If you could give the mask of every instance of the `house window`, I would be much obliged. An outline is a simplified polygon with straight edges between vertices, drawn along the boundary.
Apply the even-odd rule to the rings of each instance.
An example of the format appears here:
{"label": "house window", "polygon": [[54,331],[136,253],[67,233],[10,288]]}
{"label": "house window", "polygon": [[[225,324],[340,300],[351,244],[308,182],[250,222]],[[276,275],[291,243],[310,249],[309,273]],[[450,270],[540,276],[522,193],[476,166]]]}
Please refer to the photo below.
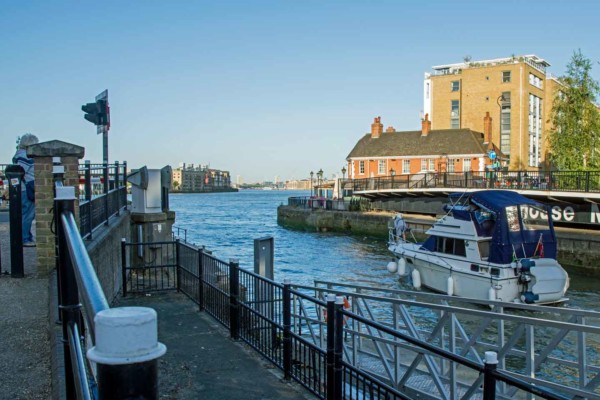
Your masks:
{"label": "house window", "polygon": [[452,81],[451,84],[451,91],[454,92],[459,91],[460,89],[460,81]]}
{"label": "house window", "polygon": [[502,152],[507,155],[510,155],[510,147],[511,125],[511,96],[510,92],[503,92],[501,102],[501,118],[500,122],[501,128],[500,147]]}
{"label": "house window", "polygon": [[448,163],[447,172],[453,173],[454,171],[455,173],[455,163],[459,160],[457,159],[448,159]]}
{"label": "house window", "polygon": [[359,161],[359,173],[360,175],[364,175],[365,171],[365,168],[364,161]]}
{"label": "house window", "polygon": [[386,161],[384,160],[378,160],[378,174],[381,175],[385,175],[386,173]]}
{"label": "house window", "polygon": [[466,158],[464,159],[463,160],[463,172],[467,172],[471,171],[471,160],[470,158]]}
{"label": "house window", "polygon": [[410,174],[410,160],[403,160],[402,167],[402,173],[405,174]]}
{"label": "house window", "polygon": [[538,167],[541,160],[542,127],[542,99],[530,93],[529,98],[529,141],[528,164],[531,167]]}
{"label": "house window", "polygon": [[435,166],[434,159],[429,159],[429,171],[435,171]]}
{"label": "house window", "polygon": [[511,82],[511,71],[503,71],[502,74],[502,81],[503,83],[507,83]]}
{"label": "house window", "polygon": [[460,127],[460,104],[459,100],[451,100],[451,129],[459,129]]}
{"label": "house window", "polygon": [[421,171],[423,172],[427,171],[428,160],[426,159],[422,159],[421,162]]}

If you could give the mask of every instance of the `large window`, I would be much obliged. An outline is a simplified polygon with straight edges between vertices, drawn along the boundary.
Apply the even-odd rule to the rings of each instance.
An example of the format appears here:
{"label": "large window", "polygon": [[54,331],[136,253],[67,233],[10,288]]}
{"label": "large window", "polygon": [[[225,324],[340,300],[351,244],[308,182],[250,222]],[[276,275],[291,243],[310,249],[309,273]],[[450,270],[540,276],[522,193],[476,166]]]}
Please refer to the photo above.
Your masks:
{"label": "large window", "polygon": [[421,170],[422,172],[426,172],[427,171],[428,161],[427,159],[422,159],[421,162]]}
{"label": "large window", "polygon": [[470,158],[466,158],[464,159],[463,160],[463,172],[467,172],[471,171],[471,160]]}
{"label": "large window", "polygon": [[460,81],[452,81],[451,84],[451,91],[455,92],[460,90]]}
{"label": "large window", "polygon": [[502,81],[503,83],[507,83],[511,82],[511,71],[503,71],[502,74]]}
{"label": "large window", "polygon": [[459,100],[451,100],[451,129],[459,129],[460,127],[460,104]]}
{"label": "large window", "polygon": [[529,167],[538,167],[541,160],[541,150],[540,148],[542,140],[542,99],[530,93],[529,98],[529,140],[528,163]]}
{"label": "large window", "polygon": [[386,161],[384,160],[378,160],[378,174],[381,175],[385,175],[386,173]]}
{"label": "large window", "polygon": [[402,173],[405,174],[410,174],[410,160],[403,160],[402,165]]}
{"label": "large window", "polygon": [[511,124],[511,96],[510,92],[502,92],[502,98],[500,103],[501,111],[501,122],[500,120],[501,129],[500,146],[503,153],[510,156],[510,146]]}
{"label": "large window", "polygon": [[359,161],[359,173],[360,175],[364,175],[365,171],[365,168],[364,161]]}
{"label": "large window", "polygon": [[435,164],[434,159],[430,159],[428,160],[429,162],[429,171],[435,171]]}

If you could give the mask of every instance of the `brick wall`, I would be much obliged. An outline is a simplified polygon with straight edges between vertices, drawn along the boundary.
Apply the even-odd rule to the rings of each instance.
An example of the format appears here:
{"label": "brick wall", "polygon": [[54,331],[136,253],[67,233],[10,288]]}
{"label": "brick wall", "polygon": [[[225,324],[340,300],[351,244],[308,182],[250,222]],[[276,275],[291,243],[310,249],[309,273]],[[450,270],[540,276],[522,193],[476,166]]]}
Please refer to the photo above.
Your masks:
{"label": "brick wall", "polygon": [[[79,189],[78,163],[85,153],[83,147],[55,140],[34,145],[27,147],[27,154],[34,159],[34,170],[36,194],[36,223],[35,227],[37,247],[37,268],[39,274],[46,275],[55,267],[55,250],[54,245],[55,235],[51,230],[53,223],[54,215],[53,211],[54,199],[53,157],[61,157],[61,164],[65,168],[64,181],[64,186],[75,186],[76,195],[78,199]],[[75,220],[79,221],[79,210],[77,199],[75,205]]]}

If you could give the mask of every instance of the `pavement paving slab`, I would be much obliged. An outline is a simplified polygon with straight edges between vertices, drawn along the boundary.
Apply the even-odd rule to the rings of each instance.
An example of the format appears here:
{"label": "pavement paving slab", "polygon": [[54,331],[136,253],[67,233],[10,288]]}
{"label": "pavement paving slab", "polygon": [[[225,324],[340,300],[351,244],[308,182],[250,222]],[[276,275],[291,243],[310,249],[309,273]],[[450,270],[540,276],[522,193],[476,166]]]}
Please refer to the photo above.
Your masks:
{"label": "pavement paving slab", "polygon": [[158,316],[158,340],[167,346],[167,353],[159,359],[159,387],[160,399],[200,399],[209,400],[242,399],[248,400],[261,399],[316,399],[313,395],[296,383],[283,380],[283,373],[243,342],[230,340],[228,330],[205,312],[199,312],[196,304],[182,294],[173,291],[149,295],[129,297],[119,300],[115,306],[139,306],[155,308]]}

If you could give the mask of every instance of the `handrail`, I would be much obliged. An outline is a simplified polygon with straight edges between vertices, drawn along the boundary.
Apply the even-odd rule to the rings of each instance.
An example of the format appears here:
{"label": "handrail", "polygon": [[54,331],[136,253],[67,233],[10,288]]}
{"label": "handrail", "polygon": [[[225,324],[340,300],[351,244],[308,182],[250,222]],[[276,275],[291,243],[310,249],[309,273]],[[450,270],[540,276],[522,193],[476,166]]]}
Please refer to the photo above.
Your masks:
{"label": "handrail", "polygon": [[70,352],[71,362],[73,366],[73,370],[75,377],[74,381],[75,385],[75,390],[77,394],[77,398],[85,400],[92,399],[89,388],[87,384],[87,375],[84,357],[83,356],[83,350],[80,341],[80,333],[77,324],[69,323],[68,330],[69,347],[74,350]]}
{"label": "handrail", "polygon": [[84,307],[86,319],[88,324],[91,328],[92,335],[94,331],[94,318],[100,311],[108,309],[109,306],[97,277],[91,261],[80,235],[72,212],[68,211],[60,215],[65,231],[65,237],[70,256],[74,266],[75,276]]}

